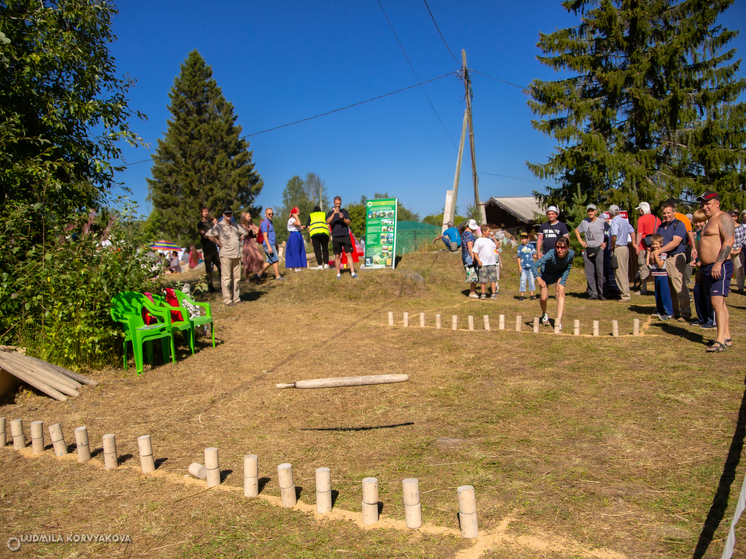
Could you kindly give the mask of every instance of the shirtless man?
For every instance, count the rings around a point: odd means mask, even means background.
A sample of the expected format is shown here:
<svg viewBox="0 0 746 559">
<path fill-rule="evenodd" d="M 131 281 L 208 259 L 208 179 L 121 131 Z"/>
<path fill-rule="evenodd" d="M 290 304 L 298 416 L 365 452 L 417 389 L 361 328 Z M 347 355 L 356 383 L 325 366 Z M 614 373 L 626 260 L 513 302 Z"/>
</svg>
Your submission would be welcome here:
<svg viewBox="0 0 746 559">
<path fill-rule="evenodd" d="M 706 352 L 715 353 L 722 352 L 733 345 L 731 340 L 729 328 L 729 314 L 724 299 L 729 293 L 729 288 L 733 273 L 733 264 L 729 256 L 734 244 L 734 226 L 733 221 L 729 214 L 720 210 L 720 198 L 718 193 L 713 191 L 706 191 L 696 199 L 708 219 L 700 240 L 698 254 L 702 265 L 699 272 L 702 289 L 710 295 L 717 322 L 717 338 Z"/>
</svg>

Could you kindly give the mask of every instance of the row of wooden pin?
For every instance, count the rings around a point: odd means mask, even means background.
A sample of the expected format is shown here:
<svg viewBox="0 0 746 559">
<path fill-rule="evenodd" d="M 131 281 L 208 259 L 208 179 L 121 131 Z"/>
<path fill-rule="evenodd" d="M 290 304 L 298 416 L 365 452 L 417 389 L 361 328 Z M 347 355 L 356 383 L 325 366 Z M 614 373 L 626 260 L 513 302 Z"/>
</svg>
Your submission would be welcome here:
<svg viewBox="0 0 746 559">
<path fill-rule="evenodd" d="M 523 316 L 517 315 L 515 321 L 515 331 L 520 332 L 523 330 Z M 640 319 L 633 319 L 633 336 L 640 336 Z M 593 337 L 599 337 L 600 333 L 600 321 L 594 319 L 593 324 Z M 539 334 L 540 330 L 540 317 L 533 317 L 533 333 Z M 617 320 L 612 320 L 612 337 L 619 337 L 619 325 Z M 580 320 L 573 320 L 573 335 L 580 336 Z M 475 331 L 475 323 L 474 316 L 469 315 L 468 318 L 468 327 L 469 331 Z M 440 314 L 435 314 L 435 329 L 442 329 L 442 320 Z M 500 314 L 499 317 L 498 330 L 505 330 L 505 315 Z M 484 330 L 490 331 L 490 319 L 489 315 L 483 315 Z M 452 315 L 452 330 L 458 330 L 458 315 Z M 419 313 L 419 319 L 420 327 L 424 328 L 426 324 L 425 313 Z M 403 312 L 403 327 L 409 327 L 409 313 Z M 388 322 L 389 326 L 394 326 L 394 312 L 388 311 Z M 554 330 L 555 335 L 560 333 L 560 327 L 555 325 Z"/>
<path fill-rule="evenodd" d="M 150 436 L 145 435 L 138 438 L 138 444 L 143 474 L 155 471 L 155 464 Z M 118 459 L 115 436 L 114 434 L 105 434 L 103 438 L 103 449 L 105 469 L 111 470 L 118 468 Z M 85 463 L 91 459 L 90 445 L 86 426 L 75 428 L 76 447 L 79 463 Z M 49 433 L 55 456 L 60 457 L 69 453 L 68 451 L 61 424 L 57 423 L 49 426 Z M 34 454 L 42 454 L 45 449 L 44 425 L 42 421 L 32 421 L 31 426 L 31 436 L 32 450 Z M 15 450 L 26 448 L 26 442 L 22 419 L 15 419 L 10 422 L 13 445 Z M 5 446 L 6 442 L 6 418 L 0 416 L 0 447 Z"/>
<path fill-rule="evenodd" d="M 478 528 L 475 493 L 473 486 L 462 486 L 457 489 L 459 508 L 459 515 L 462 537 L 467 538 L 474 538 L 478 536 Z M 406 527 L 416 529 L 422 526 L 422 514 L 418 479 L 409 478 L 402 481 Z M 189 466 L 189 473 L 195 477 L 205 480 L 208 488 L 221 484 L 218 448 L 205 448 L 205 466 L 194 462 Z M 362 480 L 362 516 L 364 525 L 375 524 L 379 519 L 378 478 L 369 477 Z M 331 471 L 326 466 L 315 469 L 316 485 L 316 511 L 320 514 L 330 513 L 332 506 Z M 278 483 L 280 487 L 282 507 L 293 508 L 297 503 L 297 495 L 291 463 L 283 463 L 278 466 Z M 245 455 L 244 460 L 244 497 L 257 497 L 259 492 L 258 482 L 259 471 L 257 455 Z"/>
<path fill-rule="evenodd" d="M 462 486 L 457 488 L 459 507 L 459 516 L 462 538 L 476 538 L 478 534 L 475 493 L 473 486 Z M 418 479 L 409 478 L 402 481 L 406 527 L 416 529 L 422 526 L 422 515 Z M 187 471 L 195 477 L 205 480 L 208 488 L 221 485 L 218 448 L 210 447 L 204 451 L 205 464 L 192 463 Z M 362 480 L 362 512 L 364 525 L 374 524 L 379 521 L 378 478 L 369 477 Z M 319 514 L 330 513 L 332 506 L 331 472 L 328 467 L 316 468 L 316 509 Z M 278 466 L 278 479 L 283 507 L 291 508 L 298 504 L 291 463 L 283 463 Z M 244 460 L 244 496 L 250 498 L 259 496 L 259 471 L 257 455 L 245 455 Z M 150 435 L 138 436 L 138 443 L 142 472 L 148 474 L 156 470 Z M 105 468 L 111 470 L 119 467 L 114 434 L 103 435 L 103 444 Z M 78 427 L 75 431 L 78 461 L 83 464 L 91 459 L 90 446 L 86 427 Z M 60 457 L 68 453 L 61 425 L 57 423 L 48 428 L 56 457 Z M 30 424 L 33 454 L 44 453 L 45 445 L 42 421 L 35 421 Z M 22 418 L 10 421 L 13 446 L 16 451 L 26 448 L 26 443 Z M 0 446 L 6 446 L 6 418 L 0 416 Z"/>
</svg>

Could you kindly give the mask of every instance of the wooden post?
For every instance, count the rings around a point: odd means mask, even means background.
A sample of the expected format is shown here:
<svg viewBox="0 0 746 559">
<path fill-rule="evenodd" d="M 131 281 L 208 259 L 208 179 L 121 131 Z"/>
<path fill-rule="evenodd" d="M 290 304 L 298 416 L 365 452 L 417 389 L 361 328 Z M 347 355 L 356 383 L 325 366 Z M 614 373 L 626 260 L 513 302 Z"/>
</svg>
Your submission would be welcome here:
<svg viewBox="0 0 746 559">
<path fill-rule="evenodd" d="M 533 333 L 538 335 L 539 331 L 540 317 L 534 317 L 533 320 Z"/>
<path fill-rule="evenodd" d="M 45 443 L 44 438 L 43 421 L 33 421 L 31 424 L 31 437 L 33 453 L 36 454 L 40 454 L 44 452 Z"/>
<path fill-rule="evenodd" d="M 11 421 L 11 433 L 13 442 L 14 450 L 20 450 L 26 447 L 25 436 L 23 430 L 23 420 L 19 418 Z"/>
<path fill-rule="evenodd" d="M 205 465 L 205 470 L 207 487 L 214 487 L 220 485 L 221 481 L 219 462 L 219 449 L 215 447 L 210 447 L 205 449 L 204 453 Z"/>
<path fill-rule="evenodd" d="M 593 323 L 593 335 L 594 337 L 598 337 L 599 335 L 599 322 L 598 320 L 594 320 Z"/>
<path fill-rule="evenodd" d="M 87 428 L 83 426 L 75 429 L 75 434 L 78 459 L 79 463 L 84 463 L 90 460 L 91 456 L 88 437 Z"/>
<path fill-rule="evenodd" d="M 612 333 L 613 337 L 619 337 L 618 322 L 618 320 L 613 320 L 612 323 Z"/>
<path fill-rule="evenodd" d="M 420 313 L 420 327 L 423 328 L 425 327 L 425 313 Z"/>
<path fill-rule="evenodd" d="M 441 316 L 440 314 L 436 314 L 436 329 L 441 329 Z"/>
<path fill-rule="evenodd" d="M 330 469 L 326 467 L 316 468 L 316 509 L 318 514 L 325 514 L 331 511 L 332 505 L 331 480 Z"/>
<path fill-rule="evenodd" d="M 403 325 L 404 327 L 408 327 L 409 323 L 408 318 L 408 312 L 404 312 L 403 315 Z"/>
<path fill-rule="evenodd" d="M 363 489 L 362 514 L 363 518 L 363 524 L 368 525 L 376 523 L 379 519 L 378 508 L 378 482 L 377 478 L 370 477 L 363 479 L 362 483 Z"/>
<path fill-rule="evenodd" d="M 499 314 L 499 327 L 498 325 L 499 330 L 504 330 L 505 328 L 505 315 L 501 314 L 500 316 Z"/>
<path fill-rule="evenodd" d="M 462 49 L 462 71 L 465 85 L 466 109 L 468 114 L 469 134 L 469 138 L 471 155 L 473 182 L 474 186 L 475 204 L 479 210 L 482 223 L 486 222 L 484 205 L 480 200 L 479 193 L 474 137 L 472 109 L 471 104 L 472 91 L 466 58 L 465 50 Z"/>
<path fill-rule="evenodd" d="M 244 496 L 251 498 L 258 496 L 258 455 L 244 455 Z"/>
<path fill-rule="evenodd" d="M 418 480 L 413 478 L 403 479 L 403 496 L 406 526 L 411 529 L 416 529 L 422 526 L 422 515 Z"/>
<path fill-rule="evenodd" d="M 114 434 L 107 434 L 103 436 L 103 446 L 105 469 L 110 470 L 116 469 L 118 466 L 118 459 L 115 436 Z"/>
<path fill-rule="evenodd" d="M 68 454 L 67 448 L 61 426 L 61 424 L 57 423 L 49 426 L 50 439 L 51 439 L 56 457 L 58 457 Z"/>
<path fill-rule="evenodd" d="M 484 315 L 483 317 L 484 323 L 484 327 L 485 331 L 490 331 L 490 324 L 489 315 Z"/>
<path fill-rule="evenodd" d="M 281 492 L 282 506 L 286 508 L 291 508 L 295 506 L 297 502 L 296 491 L 293 478 L 292 467 L 290 463 L 283 463 L 278 466 L 278 480 Z"/>
<path fill-rule="evenodd" d="M 638 319 L 634 319 L 633 324 L 633 336 L 639 336 L 640 334 L 640 320 Z"/>
<path fill-rule="evenodd" d="M 155 466 L 151 439 L 149 435 L 144 435 L 137 438 L 141 464 L 143 474 L 148 474 L 155 471 Z"/>
<path fill-rule="evenodd" d="M 473 486 L 468 485 L 458 487 L 459 516 L 462 538 L 476 538 L 478 535 L 478 526 L 475 494 Z"/>
<path fill-rule="evenodd" d="M 458 320 L 458 319 L 457 315 L 453 315 L 452 320 L 452 330 L 457 330 Z"/>
<path fill-rule="evenodd" d="M 580 321 L 576 319 L 575 321 L 574 319 L 574 330 L 573 334 L 576 336 L 579 336 L 580 334 Z"/>
<path fill-rule="evenodd" d="M 517 315 L 516 317 L 516 321 L 515 328 L 516 332 L 521 332 L 522 328 L 522 317 L 521 315 Z"/>
<path fill-rule="evenodd" d="M 388 322 L 389 326 L 393 326 L 394 324 L 394 316 L 393 311 L 389 311 L 388 314 Z"/>
<path fill-rule="evenodd" d="M 471 314 L 469 317 L 468 315 L 468 325 L 469 331 L 474 331 L 474 318 Z"/>
</svg>

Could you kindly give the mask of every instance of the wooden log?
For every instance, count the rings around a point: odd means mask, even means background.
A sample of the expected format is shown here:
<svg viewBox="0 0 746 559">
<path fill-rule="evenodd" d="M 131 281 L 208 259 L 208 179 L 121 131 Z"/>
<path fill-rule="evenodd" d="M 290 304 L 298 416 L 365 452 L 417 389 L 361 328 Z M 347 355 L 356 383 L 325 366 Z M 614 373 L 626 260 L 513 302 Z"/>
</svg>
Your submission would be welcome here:
<svg viewBox="0 0 746 559">
<path fill-rule="evenodd" d="M 94 386 L 98 385 L 98 382 L 93 379 L 69 370 L 63 367 L 61 367 L 34 357 L 28 356 L 24 356 L 26 359 L 38 364 L 43 367 L 47 368 L 63 375 L 79 383 Z"/>
<path fill-rule="evenodd" d="M 1 353 L 0 360 L 5 358 L 31 372 L 40 376 L 42 380 L 50 379 L 57 383 L 68 387 L 74 390 L 81 388 L 81 384 L 57 372 L 38 366 L 27 357 L 19 354 L 7 353 Z M 56 386 L 50 382 L 47 383 L 56 388 Z"/>
<path fill-rule="evenodd" d="M 53 388 L 44 382 L 40 381 L 38 378 L 19 370 L 8 370 L 4 364 L 2 368 L 11 374 L 26 383 L 53 398 L 60 401 L 67 401 L 68 397 L 59 391 Z"/>
<path fill-rule="evenodd" d="M 285 384 L 276 384 L 276 388 L 281 389 L 290 388 L 305 389 L 328 388 L 358 386 L 383 384 L 405 382 L 409 380 L 409 375 L 403 374 L 386 374 L 384 375 L 374 375 L 343 377 L 334 377 L 330 378 L 314 379 Z"/>
<path fill-rule="evenodd" d="M 27 377 L 33 378 L 47 386 L 63 394 L 76 397 L 80 395 L 74 388 L 71 388 L 67 382 L 61 381 L 58 377 L 54 377 L 49 373 L 39 370 L 35 370 L 29 367 L 25 363 L 7 358 L 11 354 L 0 352 L 0 366 L 11 374 L 31 385 L 25 378 L 21 378 L 20 373 L 24 374 Z M 70 379 L 66 379 L 71 382 Z M 38 387 L 32 384 L 34 387 Z M 44 391 L 51 396 L 49 393 Z"/>
</svg>

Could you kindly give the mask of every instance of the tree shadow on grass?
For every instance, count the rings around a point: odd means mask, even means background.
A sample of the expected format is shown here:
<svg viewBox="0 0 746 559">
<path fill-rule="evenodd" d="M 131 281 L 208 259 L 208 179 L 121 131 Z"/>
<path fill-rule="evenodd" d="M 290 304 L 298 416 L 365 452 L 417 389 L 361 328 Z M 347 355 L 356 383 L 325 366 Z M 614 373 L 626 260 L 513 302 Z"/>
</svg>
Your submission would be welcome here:
<svg viewBox="0 0 746 559">
<path fill-rule="evenodd" d="M 725 462 L 723 471 L 713 498 L 713 501 L 705 521 L 693 554 L 693 559 L 702 559 L 713 540 L 714 534 L 722 521 L 727 508 L 730 494 L 730 489 L 735 479 L 737 467 L 740 461 L 746 435 L 746 389 L 741 402 L 736 426 Z"/>
<path fill-rule="evenodd" d="M 406 423 L 378 426 L 354 427 L 346 427 L 324 428 L 310 428 L 298 429 L 304 431 L 331 431 L 350 432 L 365 431 L 381 429 L 388 429 L 407 426 L 414 425 L 414 422 L 406 422 Z"/>
</svg>

